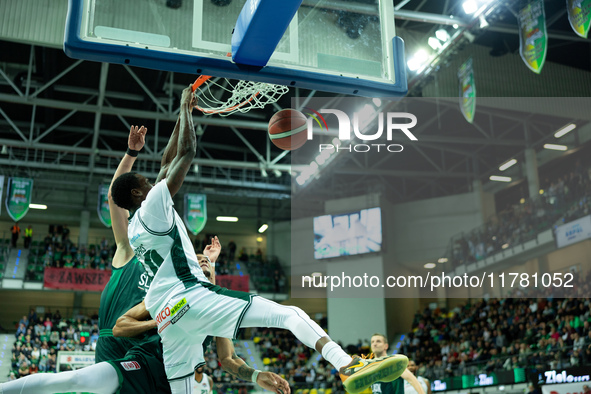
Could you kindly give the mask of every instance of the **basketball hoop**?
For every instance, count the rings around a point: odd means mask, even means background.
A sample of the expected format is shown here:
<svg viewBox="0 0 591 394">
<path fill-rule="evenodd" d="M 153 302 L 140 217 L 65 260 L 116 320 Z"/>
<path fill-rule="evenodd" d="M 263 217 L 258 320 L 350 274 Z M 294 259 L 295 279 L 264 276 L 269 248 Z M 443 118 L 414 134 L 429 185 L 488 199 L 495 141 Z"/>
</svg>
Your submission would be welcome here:
<svg viewBox="0 0 591 394">
<path fill-rule="evenodd" d="M 254 108 L 263 108 L 265 105 L 277 102 L 281 96 L 288 92 L 289 88 L 285 86 L 258 82 L 240 80 L 236 84 L 225 78 L 218 78 L 214 79 L 210 76 L 200 76 L 192 86 L 193 90 L 199 99 L 199 104 L 194 107 L 207 115 L 217 114 L 221 116 L 227 116 L 239 112 L 244 113 Z M 224 101 L 222 97 L 229 93 L 231 96 Z"/>
</svg>

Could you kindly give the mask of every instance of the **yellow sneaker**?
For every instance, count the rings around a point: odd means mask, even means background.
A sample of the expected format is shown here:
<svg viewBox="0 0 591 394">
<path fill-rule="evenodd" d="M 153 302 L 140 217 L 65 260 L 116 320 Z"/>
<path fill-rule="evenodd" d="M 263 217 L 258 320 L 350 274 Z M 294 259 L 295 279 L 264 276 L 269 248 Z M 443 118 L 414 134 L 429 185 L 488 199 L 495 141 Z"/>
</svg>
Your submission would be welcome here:
<svg viewBox="0 0 591 394">
<path fill-rule="evenodd" d="M 355 356 L 349 365 L 342 367 L 339 371 L 340 376 L 344 386 L 348 393 L 353 394 L 357 394 L 363 391 L 374 383 L 379 382 L 390 382 L 399 378 L 407 367 L 409 361 L 407 357 L 403 355 L 392 355 L 382 357 L 375 359 L 368 359 Z"/>
</svg>

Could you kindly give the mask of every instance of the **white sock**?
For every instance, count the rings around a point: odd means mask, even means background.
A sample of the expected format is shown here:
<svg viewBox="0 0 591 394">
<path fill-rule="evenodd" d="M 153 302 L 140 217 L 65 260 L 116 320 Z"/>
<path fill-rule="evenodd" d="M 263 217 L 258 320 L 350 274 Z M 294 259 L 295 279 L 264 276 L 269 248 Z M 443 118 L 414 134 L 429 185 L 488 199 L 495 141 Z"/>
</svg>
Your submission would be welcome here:
<svg viewBox="0 0 591 394">
<path fill-rule="evenodd" d="M 342 367 L 348 365 L 352 361 L 352 357 L 345 353 L 341 347 L 334 341 L 330 341 L 323 346 L 322 351 L 322 356 L 338 370 Z"/>
</svg>

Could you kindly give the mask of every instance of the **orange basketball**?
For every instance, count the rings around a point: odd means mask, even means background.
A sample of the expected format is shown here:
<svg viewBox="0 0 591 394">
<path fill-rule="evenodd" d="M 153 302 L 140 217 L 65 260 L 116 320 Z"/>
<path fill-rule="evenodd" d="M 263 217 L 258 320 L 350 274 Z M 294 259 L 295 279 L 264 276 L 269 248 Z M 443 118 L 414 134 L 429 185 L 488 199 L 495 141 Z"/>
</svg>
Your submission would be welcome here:
<svg viewBox="0 0 591 394">
<path fill-rule="evenodd" d="M 294 150 L 300 148 L 307 140 L 307 119 L 304 114 L 296 110 L 290 109 L 283 109 L 273 115 L 269 122 L 268 128 L 269 136 L 274 145 L 283 150 Z"/>
</svg>

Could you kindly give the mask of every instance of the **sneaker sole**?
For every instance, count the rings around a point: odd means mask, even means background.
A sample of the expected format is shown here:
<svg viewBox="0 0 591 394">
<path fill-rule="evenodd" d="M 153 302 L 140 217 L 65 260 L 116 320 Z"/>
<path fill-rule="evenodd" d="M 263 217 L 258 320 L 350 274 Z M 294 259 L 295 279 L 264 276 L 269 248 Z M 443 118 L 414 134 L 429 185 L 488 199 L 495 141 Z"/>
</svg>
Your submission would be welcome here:
<svg viewBox="0 0 591 394">
<path fill-rule="evenodd" d="M 377 363 L 371 364 L 365 368 L 355 373 L 342 383 L 349 394 L 357 394 L 363 391 L 376 382 L 390 382 L 399 378 L 406 369 L 409 361 L 407 357 L 403 355 L 396 355 Z"/>
</svg>

